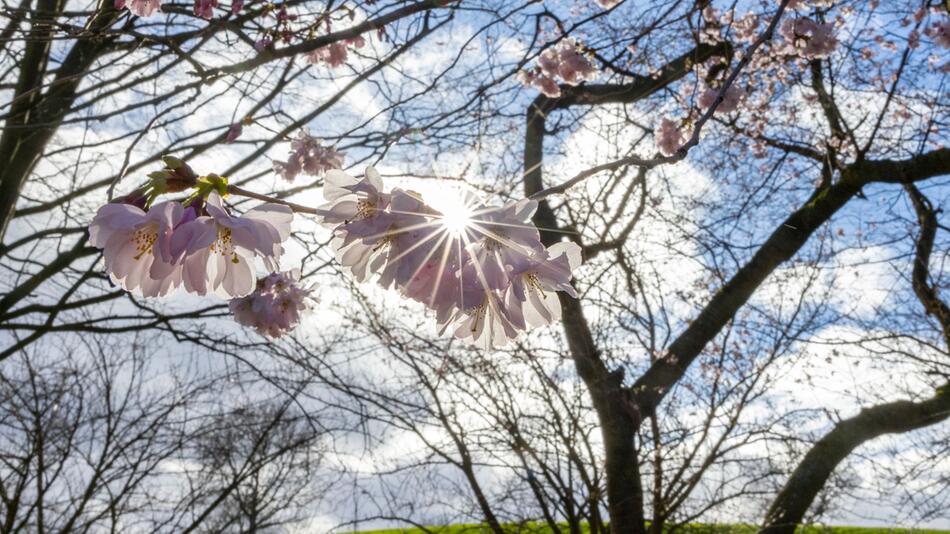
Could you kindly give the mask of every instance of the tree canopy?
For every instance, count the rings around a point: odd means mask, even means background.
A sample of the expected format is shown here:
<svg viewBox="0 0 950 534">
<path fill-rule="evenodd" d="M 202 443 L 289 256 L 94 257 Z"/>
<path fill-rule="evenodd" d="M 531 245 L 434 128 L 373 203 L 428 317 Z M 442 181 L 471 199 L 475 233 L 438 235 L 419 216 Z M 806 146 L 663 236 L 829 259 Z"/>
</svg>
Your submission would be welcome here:
<svg viewBox="0 0 950 534">
<path fill-rule="evenodd" d="M 0 531 L 221 532 L 319 531 L 477 523 L 496 534 L 541 525 L 569 532 L 659 534 L 696 522 L 749 523 L 770 534 L 793 534 L 798 525 L 826 522 L 950 526 L 950 323 L 947 206 L 950 196 L 950 3 L 934 0 L 527 0 L 289 0 L 283 1 L 25 0 L 4 4 L 0 54 Z"/>
</svg>

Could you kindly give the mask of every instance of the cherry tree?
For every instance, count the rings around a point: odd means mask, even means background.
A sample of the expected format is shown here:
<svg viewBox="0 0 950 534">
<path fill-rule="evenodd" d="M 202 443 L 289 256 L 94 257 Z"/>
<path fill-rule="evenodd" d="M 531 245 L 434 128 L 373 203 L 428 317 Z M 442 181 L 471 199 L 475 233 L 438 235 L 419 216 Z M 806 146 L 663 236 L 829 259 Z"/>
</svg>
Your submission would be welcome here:
<svg viewBox="0 0 950 534">
<path fill-rule="evenodd" d="M 479 522 L 500 534 L 511 524 L 540 521 L 557 530 L 656 534 L 689 522 L 755 522 L 763 532 L 788 533 L 810 520 L 860 518 L 876 500 L 887 500 L 890 521 L 947 521 L 947 419 L 950 415 L 950 310 L 945 302 L 946 227 L 940 220 L 946 199 L 950 7 L 934 0 L 842 0 L 497 2 L 493 1 L 217 2 L 106 1 L 93 4 L 28 0 L 5 9 L 3 131 L 0 140 L 0 262 L 5 272 L 0 318 L 11 385 L 38 375 L 36 347 L 102 336 L 121 345 L 148 334 L 172 368 L 184 353 L 214 361 L 208 380 L 232 380 L 251 400 L 170 397 L 183 408 L 226 413 L 223 431 L 177 430 L 202 451 L 188 460 L 201 490 L 184 496 L 166 528 L 252 529 L 307 520 L 295 508 L 325 495 L 291 490 L 331 479 L 341 486 L 330 526 Z M 38 421 L 10 442 L 57 431 L 59 423 Z M 69 413 L 78 429 L 91 417 L 72 396 Z M 33 493 L 37 510 L 13 521 L 41 524 L 46 505 Z M 121 352 L 87 348 L 78 357 L 118 358 Z M 9 518 L 21 517 L 15 500 L 4 496 Z M 40 359 L 51 374 L 62 364 Z"/>
</svg>

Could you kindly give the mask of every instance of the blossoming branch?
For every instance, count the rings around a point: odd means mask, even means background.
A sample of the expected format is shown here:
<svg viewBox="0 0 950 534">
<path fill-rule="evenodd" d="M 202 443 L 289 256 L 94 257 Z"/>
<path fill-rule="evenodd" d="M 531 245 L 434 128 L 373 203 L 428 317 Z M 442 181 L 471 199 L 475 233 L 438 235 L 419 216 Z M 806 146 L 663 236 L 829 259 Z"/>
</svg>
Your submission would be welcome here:
<svg viewBox="0 0 950 534">
<path fill-rule="evenodd" d="M 343 155 L 323 146 L 304 131 L 293 142 L 289 161 L 275 163 L 275 171 L 291 181 L 299 172 L 325 176 L 323 193 L 327 203 L 319 208 L 301 207 L 228 185 L 226 178 L 215 175 L 198 176 L 186 163 L 166 156 L 166 169 L 151 174 L 148 185 L 100 208 L 89 228 L 93 244 L 103 250 L 106 268 L 114 282 L 128 291 L 148 297 L 166 296 L 179 287 L 198 296 L 210 293 L 229 299 L 236 321 L 274 338 L 292 331 L 315 302 L 310 288 L 301 283 L 299 271 L 279 271 L 283 244 L 290 234 L 294 211 L 312 214 L 333 230 L 332 246 L 341 264 L 360 282 L 373 281 L 433 310 L 440 330 L 485 348 L 501 346 L 529 329 L 558 321 L 561 313 L 557 292 L 578 296 L 570 281 L 582 258 L 579 246 L 567 242 L 545 247 L 531 219 L 538 205 L 533 199 L 493 207 L 473 193 L 462 192 L 453 209 L 441 212 L 430 206 L 418 192 L 396 188 L 386 193 L 378 172 L 370 166 L 360 180 L 338 169 Z M 231 193 L 268 201 L 240 215 L 233 214 L 222 201 Z M 184 201 L 155 202 L 161 195 L 192 191 Z M 257 278 L 254 259 L 258 257 L 269 274 Z"/>
</svg>

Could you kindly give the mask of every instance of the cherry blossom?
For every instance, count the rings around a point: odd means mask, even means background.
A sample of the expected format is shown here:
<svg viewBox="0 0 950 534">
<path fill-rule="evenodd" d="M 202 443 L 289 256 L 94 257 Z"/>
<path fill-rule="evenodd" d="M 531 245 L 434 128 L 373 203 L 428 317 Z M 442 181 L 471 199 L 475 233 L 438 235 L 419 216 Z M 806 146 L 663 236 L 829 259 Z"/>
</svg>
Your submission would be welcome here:
<svg viewBox="0 0 950 534">
<path fill-rule="evenodd" d="M 325 199 L 330 202 L 320 209 L 325 211 L 324 222 L 328 224 L 342 224 L 349 235 L 363 239 L 368 239 L 370 243 L 378 242 L 392 222 L 392 215 L 385 211 L 389 203 L 390 196 L 382 192 L 383 185 L 379 173 L 370 166 L 366 170 L 365 179 L 358 180 L 338 169 L 331 170 L 326 173 L 323 192 Z"/>
<path fill-rule="evenodd" d="M 409 297 L 422 301 L 427 300 L 422 291 L 434 288 L 436 279 L 424 273 L 426 267 L 441 261 L 446 254 L 446 268 L 457 269 L 461 261 L 454 245 L 459 243 L 452 241 L 448 231 L 432 219 L 438 212 L 426 205 L 418 193 L 397 188 L 391 194 L 390 210 L 392 222 L 381 245 L 386 247 L 387 265 L 380 273 L 380 284 L 384 287 L 394 286 L 405 291 L 406 286 L 412 282 L 416 284 L 416 294 Z"/>
<path fill-rule="evenodd" d="M 193 11 L 195 15 L 210 20 L 213 16 L 214 8 L 218 6 L 217 0 L 195 0 Z"/>
<path fill-rule="evenodd" d="M 243 127 L 242 123 L 238 122 L 231 125 L 228 129 L 226 136 L 225 143 L 231 143 L 238 139 L 242 135 L 243 131 Z"/>
<path fill-rule="evenodd" d="M 935 44 L 944 48 L 950 48 L 950 18 L 933 24 L 926 30 L 926 34 L 933 40 Z"/>
<path fill-rule="evenodd" d="M 669 157 L 676 153 L 685 142 L 685 136 L 673 121 L 667 118 L 663 118 L 654 135 L 656 147 L 663 156 Z"/>
<path fill-rule="evenodd" d="M 322 145 L 319 140 L 311 136 L 307 127 L 299 131 L 297 136 L 291 143 L 291 150 L 287 162 L 273 161 L 274 171 L 288 181 L 292 183 L 301 172 L 313 176 L 319 176 L 332 169 L 338 169 L 342 167 L 344 154 Z"/>
<path fill-rule="evenodd" d="M 787 10 L 805 10 L 817 7 L 819 8 L 824 7 L 829 7 L 834 4 L 834 0 L 790 0 L 787 6 Z"/>
<path fill-rule="evenodd" d="M 564 38 L 557 45 L 544 51 L 539 58 L 539 65 L 543 73 L 551 77 L 558 77 L 565 83 L 569 85 L 576 85 L 584 81 L 595 79 L 598 73 L 596 69 L 585 54 L 581 52 L 578 43 L 572 38 Z"/>
<path fill-rule="evenodd" d="M 596 67 L 592 64 L 587 55 L 582 52 L 577 42 L 572 38 L 565 38 L 552 47 L 545 50 L 539 57 L 537 67 L 519 73 L 519 79 L 522 84 L 536 88 L 548 97 L 554 98 L 560 96 L 561 92 L 557 84 L 558 80 L 568 85 L 577 85 L 583 82 L 595 79 L 598 74 Z"/>
<path fill-rule="evenodd" d="M 513 273 L 512 282 L 509 291 L 521 305 L 521 314 L 528 325 L 535 326 L 542 326 L 560 319 L 561 313 L 560 304 L 555 292 L 561 291 L 577 299 L 577 292 L 571 284 L 572 272 L 581 264 L 581 249 L 576 243 L 562 242 L 550 246 L 544 254 L 533 257 L 520 268 Z"/>
<path fill-rule="evenodd" d="M 149 17 L 161 8 L 162 2 L 161 0 L 115 0 L 115 7 L 118 11 L 127 7 L 132 14 L 141 17 Z"/>
<path fill-rule="evenodd" d="M 334 229 L 334 244 L 339 261 L 350 270 L 358 281 L 363 282 L 379 274 L 379 283 L 384 287 L 401 287 L 408 283 L 426 259 L 432 256 L 430 252 L 436 227 L 428 220 L 429 210 L 414 193 L 395 188 L 389 195 L 373 190 L 377 202 L 364 198 L 353 219 L 341 221 Z M 344 196 L 335 196 L 332 188 L 324 193 L 327 199 L 336 199 L 325 207 L 328 213 L 325 222 L 332 223 L 340 220 L 338 215 L 351 210 L 346 206 L 353 201 Z M 372 169 L 366 169 L 368 178 L 362 182 L 363 187 L 377 180 Z M 361 187 L 359 181 L 353 188 Z"/>
<path fill-rule="evenodd" d="M 561 91 L 555 79 L 542 73 L 540 67 L 536 67 L 535 69 L 518 72 L 518 79 L 523 85 L 533 87 L 549 98 L 556 98 L 561 95 Z"/>
<path fill-rule="evenodd" d="M 291 14 L 287 11 L 287 6 L 282 4 L 277 12 L 276 16 L 277 22 L 288 22 L 297 20 L 297 15 Z"/>
<path fill-rule="evenodd" d="M 824 58 L 831 54 L 838 42 L 833 35 L 834 23 L 819 23 L 807 18 L 785 19 L 779 31 L 786 41 L 789 52 L 796 53 L 808 59 Z"/>
<path fill-rule="evenodd" d="M 481 275 L 489 288 L 501 290 L 507 287 L 510 282 L 509 273 L 526 264 L 534 254 L 544 250 L 537 228 L 532 224 L 531 219 L 537 208 L 537 202 L 532 200 L 524 200 L 498 208 L 484 208 L 471 216 L 472 221 L 471 228 L 477 235 L 477 239 L 469 238 L 467 248 L 471 257 L 481 268 Z"/>
<path fill-rule="evenodd" d="M 333 229 L 332 245 L 340 262 L 360 281 L 375 279 L 383 288 L 393 288 L 403 296 L 421 303 L 435 312 L 440 331 L 451 331 L 453 335 L 484 347 L 501 346 L 529 328 L 550 323 L 560 313 L 550 309 L 557 300 L 550 296 L 558 290 L 577 295 L 570 283 L 571 273 L 579 264 L 580 253 L 575 245 L 561 244 L 546 250 L 531 219 L 538 205 L 534 200 L 524 200 L 500 206 L 487 206 L 477 194 L 460 191 L 456 209 L 444 213 L 430 207 L 419 193 L 396 188 L 387 194 L 377 171 L 368 167 L 364 178 L 358 179 L 338 170 L 328 171 L 323 194 L 328 202 L 318 210 Z"/>
<path fill-rule="evenodd" d="M 343 65 L 348 57 L 348 53 L 346 45 L 341 42 L 337 42 L 315 49 L 306 56 L 308 62 L 312 64 L 320 63 L 324 63 L 332 67 L 337 67 Z"/>
<path fill-rule="evenodd" d="M 340 41 L 315 49 L 306 56 L 308 62 L 312 64 L 320 63 L 324 63 L 333 68 L 338 67 L 344 64 L 348 57 L 348 47 L 361 48 L 366 44 L 365 38 L 361 36 L 351 38 Z"/>
<path fill-rule="evenodd" d="M 748 13 L 734 22 L 732 27 L 735 32 L 735 36 L 737 40 L 746 43 L 751 43 L 755 41 L 758 36 L 758 30 L 760 22 L 759 17 L 753 13 Z"/>
<path fill-rule="evenodd" d="M 177 227 L 172 238 L 171 247 L 173 255 L 183 258 L 182 271 L 183 284 L 188 291 L 202 295 L 210 291 L 224 297 L 241 297 L 253 291 L 255 283 L 253 264 L 255 256 L 263 258 L 266 265 L 276 270 L 277 261 L 282 253 L 282 243 L 289 235 L 293 214 L 289 207 L 280 204 L 268 203 L 253 208 L 241 216 L 232 216 L 224 206 L 220 196 L 217 192 L 211 192 L 204 209 L 208 215 L 199 215 Z"/>
<path fill-rule="evenodd" d="M 726 91 L 722 101 L 716 109 L 716 113 L 729 113 L 735 111 L 738 107 L 739 103 L 746 93 L 744 89 L 735 85 L 731 85 Z M 707 88 L 700 96 L 697 103 L 701 109 L 706 110 L 713 106 L 720 92 L 720 88 Z"/>
<path fill-rule="evenodd" d="M 293 330 L 299 323 L 302 315 L 311 308 L 314 300 L 312 290 L 300 284 L 300 270 L 295 270 L 271 273 L 265 277 L 258 279 L 255 290 L 247 296 L 233 299 L 229 303 L 229 307 L 238 323 L 256 329 L 260 334 L 274 338 L 279 338 Z"/>
<path fill-rule="evenodd" d="M 469 308 L 458 308 L 445 322 L 441 323 L 440 333 L 444 333 L 449 326 L 454 327 L 453 332 L 454 337 L 465 340 L 482 349 L 488 349 L 505 346 L 509 341 L 517 338 L 520 330 L 526 330 L 523 318 L 511 315 L 511 311 L 517 311 L 518 307 L 506 305 L 496 293 L 485 291 L 477 305 Z"/>
<path fill-rule="evenodd" d="M 172 251 L 171 240 L 173 231 L 183 216 L 182 206 L 175 202 L 164 202 L 153 207 L 147 212 L 132 204 L 114 202 L 101 207 L 89 227 L 90 241 L 92 245 L 102 249 L 107 270 L 114 281 L 128 291 L 148 297 L 163 296 L 180 285 L 182 278 L 181 268 Z"/>
<path fill-rule="evenodd" d="M 560 316 L 556 292 L 578 295 L 571 284 L 572 273 L 580 264 L 580 248 L 571 243 L 558 243 L 546 249 L 532 220 L 538 203 L 530 198 L 493 207 L 472 191 L 459 191 L 455 205 L 436 210 L 417 192 L 396 188 L 388 193 L 378 172 L 370 166 L 361 179 L 335 168 L 326 169 L 323 193 L 326 203 L 313 211 L 332 231 L 331 245 L 341 263 L 359 282 L 374 279 L 382 287 L 392 289 L 432 310 L 440 330 L 483 347 L 499 347 L 531 328 L 551 323 Z M 199 176 L 182 161 L 166 155 L 164 169 L 150 174 L 148 184 L 101 208 L 89 227 L 92 244 L 103 249 L 108 272 L 123 288 L 148 296 L 162 296 L 180 286 L 197 295 L 212 293 L 228 299 L 236 320 L 270 337 L 280 337 L 294 328 L 312 303 L 311 290 L 301 285 L 299 271 L 278 272 L 284 242 L 289 236 L 294 213 L 289 205 L 267 202 L 236 216 L 225 206 L 222 197 L 231 193 L 258 196 L 229 185 L 226 179 L 214 174 Z M 293 145 L 292 161 L 304 172 L 317 172 L 313 153 L 326 151 L 304 130 Z M 183 202 L 167 201 L 148 208 L 158 195 L 194 190 Z M 259 259 L 271 274 L 257 279 L 255 264 Z"/>
<path fill-rule="evenodd" d="M 595 0 L 595 3 L 599 6 L 605 9 L 609 9 L 615 6 L 620 4 L 623 0 Z"/>
<path fill-rule="evenodd" d="M 389 206 L 390 195 L 382 193 L 382 182 L 377 171 L 371 167 L 366 170 L 365 179 L 359 180 L 340 170 L 328 171 L 325 178 L 323 194 L 328 203 L 321 207 L 324 223 L 334 226 L 334 247 L 339 252 L 338 258 L 343 265 L 349 268 L 358 281 L 364 281 L 383 266 L 386 252 L 383 248 L 390 236 L 388 231 L 394 220 L 394 215 L 385 209 Z"/>
</svg>

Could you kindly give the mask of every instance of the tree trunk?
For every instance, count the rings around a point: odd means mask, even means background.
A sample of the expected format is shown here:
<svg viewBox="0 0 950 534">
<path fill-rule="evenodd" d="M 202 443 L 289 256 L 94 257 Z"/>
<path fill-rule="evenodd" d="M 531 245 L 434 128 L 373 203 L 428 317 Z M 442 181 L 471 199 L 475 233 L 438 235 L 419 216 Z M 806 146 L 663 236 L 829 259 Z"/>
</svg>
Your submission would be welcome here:
<svg viewBox="0 0 950 534">
<path fill-rule="evenodd" d="M 91 65 L 108 47 L 114 38 L 103 36 L 101 32 L 113 24 L 119 16 L 111 0 L 102 1 L 84 28 L 85 37 L 78 39 L 56 70 L 56 75 L 46 92 L 42 92 L 52 40 L 51 36 L 55 14 L 62 9 L 62 0 L 41 0 L 30 33 L 30 39 L 20 63 L 20 70 L 12 104 L 0 137 L 0 242 L 13 216 L 22 188 L 75 99 L 77 89 Z"/>
</svg>

